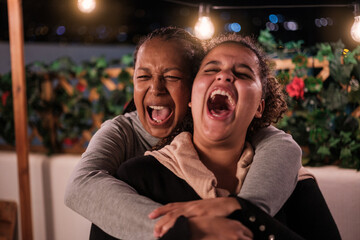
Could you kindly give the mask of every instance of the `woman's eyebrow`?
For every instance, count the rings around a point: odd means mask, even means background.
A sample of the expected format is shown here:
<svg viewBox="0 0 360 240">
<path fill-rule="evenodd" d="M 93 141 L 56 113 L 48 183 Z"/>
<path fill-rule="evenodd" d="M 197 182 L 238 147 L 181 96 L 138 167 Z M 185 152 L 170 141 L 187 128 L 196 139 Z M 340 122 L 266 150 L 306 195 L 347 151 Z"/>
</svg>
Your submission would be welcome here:
<svg viewBox="0 0 360 240">
<path fill-rule="evenodd" d="M 184 71 L 179 68 L 175 67 L 171 67 L 169 68 L 165 68 L 163 72 L 168 72 L 174 70 L 182 72 L 182 71 Z"/>
<path fill-rule="evenodd" d="M 140 67 L 136 69 L 138 70 L 137 71 L 141 70 L 142 71 L 149 72 L 150 71 L 149 68 L 144 67 Z"/>
</svg>

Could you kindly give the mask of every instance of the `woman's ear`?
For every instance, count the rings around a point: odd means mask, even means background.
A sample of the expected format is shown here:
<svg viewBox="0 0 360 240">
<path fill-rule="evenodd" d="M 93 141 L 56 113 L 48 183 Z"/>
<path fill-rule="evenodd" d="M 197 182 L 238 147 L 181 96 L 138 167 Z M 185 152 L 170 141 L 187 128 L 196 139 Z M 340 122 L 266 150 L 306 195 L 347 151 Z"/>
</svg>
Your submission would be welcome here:
<svg viewBox="0 0 360 240">
<path fill-rule="evenodd" d="M 261 118 L 264 110 L 265 108 L 265 101 L 266 100 L 262 99 L 261 100 L 258 107 L 256 112 L 255 114 L 255 118 Z"/>
<path fill-rule="evenodd" d="M 191 109 L 191 105 L 192 105 L 190 101 L 188 104 L 188 105 Z"/>
</svg>

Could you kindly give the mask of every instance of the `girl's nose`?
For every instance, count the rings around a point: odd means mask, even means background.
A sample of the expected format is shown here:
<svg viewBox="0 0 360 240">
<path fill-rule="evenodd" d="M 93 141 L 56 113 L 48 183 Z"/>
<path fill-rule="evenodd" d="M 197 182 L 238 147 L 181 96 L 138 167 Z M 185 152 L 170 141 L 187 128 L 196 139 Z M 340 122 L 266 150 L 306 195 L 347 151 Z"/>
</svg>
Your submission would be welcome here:
<svg viewBox="0 0 360 240">
<path fill-rule="evenodd" d="M 219 81 L 224 81 L 233 83 L 234 81 L 234 76 L 232 74 L 225 71 L 222 71 L 218 73 L 216 77 L 216 80 Z"/>
</svg>

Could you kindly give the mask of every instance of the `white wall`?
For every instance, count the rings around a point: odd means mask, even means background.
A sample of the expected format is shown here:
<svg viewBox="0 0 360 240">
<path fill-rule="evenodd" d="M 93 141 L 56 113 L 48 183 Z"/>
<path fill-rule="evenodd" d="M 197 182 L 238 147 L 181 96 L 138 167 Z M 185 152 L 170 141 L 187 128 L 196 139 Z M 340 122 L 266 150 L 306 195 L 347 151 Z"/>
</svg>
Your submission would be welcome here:
<svg viewBox="0 0 360 240">
<path fill-rule="evenodd" d="M 55 155 L 50 158 L 41 154 L 30 154 L 29 160 L 30 164 L 30 179 L 33 232 L 33 240 L 67 240 L 71 239 L 82 240 L 86 240 L 89 238 L 90 226 L 90 222 L 73 211 L 64 205 L 64 194 L 67 180 L 76 163 L 80 159 L 80 155 Z M 17 164 L 16 154 L 13 152 L 6 152 L 0 151 L 0 199 L 15 201 L 19 204 Z M 20 209 L 18 209 L 18 225 L 20 222 Z M 20 231 L 20 224 L 18 227 L 18 235 L 21 236 Z"/>
</svg>

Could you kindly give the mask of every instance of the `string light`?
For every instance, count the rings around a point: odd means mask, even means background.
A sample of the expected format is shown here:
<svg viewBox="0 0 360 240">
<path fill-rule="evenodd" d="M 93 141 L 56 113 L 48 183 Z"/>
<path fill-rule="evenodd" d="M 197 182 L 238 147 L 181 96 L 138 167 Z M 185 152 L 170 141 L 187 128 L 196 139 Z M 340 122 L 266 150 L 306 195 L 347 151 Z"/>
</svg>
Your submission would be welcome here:
<svg viewBox="0 0 360 240">
<path fill-rule="evenodd" d="M 96 4 L 95 0 L 78 0 L 78 4 L 77 4 L 80 11 L 85 13 L 89 13 L 93 11 L 95 9 L 96 5 Z"/>
<path fill-rule="evenodd" d="M 199 19 L 195 26 L 195 35 L 202 39 L 209 39 L 213 35 L 215 30 L 210 18 L 209 15 L 210 8 L 215 10 L 234 9 L 269 9 L 292 8 L 307 8 L 330 7 L 349 7 L 354 6 L 355 21 L 351 29 L 351 36 L 355 41 L 360 42 L 360 8 L 358 3 L 348 4 L 319 4 L 297 5 L 269 5 L 247 6 L 213 6 L 201 4 L 200 5 L 192 3 L 185 2 L 177 0 L 163 0 L 165 1 L 188 6 L 191 7 L 199 7 Z M 294 21 L 284 22 L 284 26 L 288 30 L 294 31 L 298 30 L 298 24 Z M 276 15 L 272 16 L 272 14 L 270 21 L 274 24 L 275 19 Z M 316 23 L 317 26 L 322 26 L 321 23 Z M 283 20 L 278 19 L 279 23 Z M 357 2 L 360 0 L 356 0 Z"/>
<path fill-rule="evenodd" d="M 354 23 L 351 28 L 351 34 L 352 38 L 357 42 L 360 42 L 360 23 L 359 8 L 359 4 L 354 4 L 354 16 L 355 14 L 354 20 L 355 18 Z"/>
<path fill-rule="evenodd" d="M 199 7 L 199 18 L 196 24 L 194 29 L 195 31 L 195 36 L 202 40 L 210 39 L 213 35 L 215 31 L 214 25 L 213 24 L 209 16 L 210 8 L 211 7 L 210 5 L 200 4 Z"/>
</svg>

